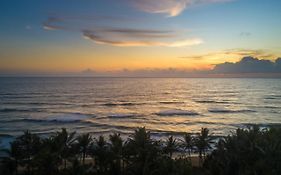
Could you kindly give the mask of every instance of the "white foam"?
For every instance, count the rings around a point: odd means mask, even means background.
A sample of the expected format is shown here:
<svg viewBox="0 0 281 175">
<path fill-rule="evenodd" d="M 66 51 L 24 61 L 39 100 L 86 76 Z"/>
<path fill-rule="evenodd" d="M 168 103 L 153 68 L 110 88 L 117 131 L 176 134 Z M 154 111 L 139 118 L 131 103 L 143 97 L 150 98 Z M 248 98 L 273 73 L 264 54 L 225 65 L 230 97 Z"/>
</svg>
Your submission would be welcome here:
<svg viewBox="0 0 281 175">
<path fill-rule="evenodd" d="M 66 122 L 72 122 L 85 120 L 91 118 L 87 115 L 80 114 L 76 113 L 78 114 L 73 113 L 75 114 L 61 114 L 48 116 L 45 120 L 48 121 Z"/>
<path fill-rule="evenodd" d="M 156 115 L 163 116 L 169 116 L 180 115 L 184 115 L 182 116 L 187 115 L 199 115 L 197 112 L 185 110 L 177 109 L 173 109 L 171 110 L 167 110 L 161 111 L 157 113 L 156 114 Z"/>
</svg>

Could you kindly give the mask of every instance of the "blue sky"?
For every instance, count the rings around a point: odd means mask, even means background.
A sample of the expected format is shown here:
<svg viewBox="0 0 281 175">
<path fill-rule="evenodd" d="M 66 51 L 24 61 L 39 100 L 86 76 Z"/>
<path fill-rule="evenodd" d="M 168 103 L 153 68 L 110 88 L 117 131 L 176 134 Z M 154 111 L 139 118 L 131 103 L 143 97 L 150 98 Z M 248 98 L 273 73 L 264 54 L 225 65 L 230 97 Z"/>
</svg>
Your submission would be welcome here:
<svg viewBox="0 0 281 175">
<path fill-rule="evenodd" d="M 251 56 L 273 60 L 280 56 L 281 42 L 281 1 L 271 0 L 157 0 L 153 1 L 147 0 L 1 0 L 0 5 L 0 64 L 0 70 L 5 71 L 39 71 L 77 71 L 86 69 L 103 70 L 158 68 L 197 69 L 211 69 L 212 65 L 230 61 L 237 61 L 241 58 L 240 52 L 244 51 Z M 194 59 L 200 57 L 202 59 Z"/>
</svg>

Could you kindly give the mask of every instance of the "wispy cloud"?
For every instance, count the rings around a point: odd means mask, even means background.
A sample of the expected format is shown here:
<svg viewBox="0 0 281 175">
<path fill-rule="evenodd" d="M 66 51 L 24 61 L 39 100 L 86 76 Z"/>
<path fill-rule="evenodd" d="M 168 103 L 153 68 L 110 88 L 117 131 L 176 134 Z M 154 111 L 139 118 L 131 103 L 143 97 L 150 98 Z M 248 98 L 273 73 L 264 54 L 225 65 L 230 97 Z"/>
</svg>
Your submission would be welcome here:
<svg viewBox="0 0 281 175">
<path fill-rule="evenodd" d="M 221 51 L 208 53 L 206 54 L 199 55 L 183 56 L 179 58 L 182 58 L 196 60 L 201 60 L 210 59 L 210 57 L 213 57 L 220 60 L 223 58 L 230 57 L 235 57 L 240 58 L 246 56 L 250 56 L 263 58 L 270 59 L 275 57 L 276 56 L 269 51 L 260 49 L 241 49 L 237 48 L 239 49 L 229 49 Z"/>
<path fill-rule="evenodd" d="M 113 33 L 123 35 L 125 36 L 135 38 L 133 37 L 150 38 L 171 38 L 176 36 L 177 35 L 174 31 L 156 30 L 141 29 L 137 29 L 119 28 L 109 28 L 105 29 L 102 29 L 102 32 L 107 33 Z"/>
<path fill-rule="evenodd" d="M 171 30 L 166 30 L 144 29 L 124 28 L 109 26 L 103 27 L 105 26 L 95 25 L 94 27 L 90 27 L 86 25 L 78 27 L 71 23 L 71 18 L 66 19 L 57 17 L 49 17 L 43 24 L 43 28 L 46 30 L 63 30 L 80 32 L 84 38 L 89 39 L 93 41 L 97 44 L 116 46 L 123 47 L 140 47 L 149 46 L 172 47 L 181 47 L 198 45 L 203 43 L 202 39 L 194 37 L 190 37 L 188 38 L 180 35 L 180 32 Z M 74 18 L 76 22 L 78 20 L 85 22 L 85 19 L 81 18 Z M 86 18 L 88 19 L 93 19 L 95 18 Z M 65 24 L 67 21 L 67 25 Z"/>
<path fill-rule="evenodd" d="M 138 9 L 145 12 L 152 13 L 157 13 L 166 14 L 171 17 L 177 16 L 178 15 L 183 12 L 186 8 L 193 5 L 210 3 L 214 3 L 227 2 L 232 0 L 127 0 L 131 3 Z"/>
<path fill-rule="evenodd" d="M 252 35 L 252 33 L 248 32 L 241 32 L 240 35 L 242 37 L 248 37 Z"/>
<path fill-rule="evenodd" d="M 58 22 L 62 22 L 64 20 L 56 17 L 50 17 L 44 22 L 43 23 L 43 28 L 46 30 L 63 30 L 66 28 L 58 25 L 57 24 Z"/>
<path fill-rule="evenodd" d="M 133 2 L 135 7 L 142 11 L 150 13 L 163 13 L 168 15 L 169 16 L 176 16 L 178 15 L 185 9 L 189 2 L 186 0 L 134 0 L 131 2 Z"/>
<path fill-rule="evenodd" d="M 223 54 L 232 55 L 230 54 L 234 55 L 233 54 L 241 57 L 242 56 L 250 56 L 264 58 L 268 58 L 266 59 L 271 58 L 276 56 L 270 52 L 270 51 L 262 49 L 231 49 L 223 51 Z"/>
<path fill-rule="evenodd" d="M 123 47 L 150 46 L 154 46 L 173 47 L 180 47 L 198 45 L 203 43 L 202 39 L 194 38 L 184 40 L 180 40 L 169 42 L 164 42 L 148 40 L 123 40 L 120 38 L 115 40 L 107 38 L 104 36 L 100 36 L 96 34 L 92 31 L 83 31 L 83 36 L 87 39 L 89 39 L 93 41 L 98 44 L 102 44 L 116 46 Z M 156 37 L 156 35 L 153 36 Z M 131 32 L 130 35 L 132 34 Z"/>
</svg>

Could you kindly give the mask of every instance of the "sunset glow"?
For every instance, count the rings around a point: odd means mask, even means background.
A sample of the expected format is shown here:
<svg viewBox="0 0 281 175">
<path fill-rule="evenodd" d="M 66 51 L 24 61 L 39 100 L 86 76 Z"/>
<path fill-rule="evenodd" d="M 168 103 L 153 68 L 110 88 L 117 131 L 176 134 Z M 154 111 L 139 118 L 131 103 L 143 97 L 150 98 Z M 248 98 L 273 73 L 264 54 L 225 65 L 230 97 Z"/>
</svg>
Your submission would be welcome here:
<svg viewBox="0 0 281 175">
<path fill-rule="evenodd" d="M 106 0 L 86 1 L 83 2 L 72 0 L 47 1 L 42 0 L 12 1 L 1 1 L 1 31 L 0 30 L 1 42 L 0 45 L 0 70 L 2 73 L 11 73 L 12 72 L 80 72 L 86 70 L 98 71 L 98 72 L 132 70 L 144 70 L 144 69 L 170 69 L 193 71 L 193 70 L 211 70 L 216 65 L 224 62 L 236 62 L 246 55 L 261 59 L 276 60 L 280 55 L 281 37 L 279 29 L 281 26 L 279 18 L 281 15 L 279 8 L 281 5 L 279 1 L 243 0 L 212 0 L 196 1 L 196 0 Z M 13 10 L 15 1 L 17 2 L 17 8 Z"/>
</svg>

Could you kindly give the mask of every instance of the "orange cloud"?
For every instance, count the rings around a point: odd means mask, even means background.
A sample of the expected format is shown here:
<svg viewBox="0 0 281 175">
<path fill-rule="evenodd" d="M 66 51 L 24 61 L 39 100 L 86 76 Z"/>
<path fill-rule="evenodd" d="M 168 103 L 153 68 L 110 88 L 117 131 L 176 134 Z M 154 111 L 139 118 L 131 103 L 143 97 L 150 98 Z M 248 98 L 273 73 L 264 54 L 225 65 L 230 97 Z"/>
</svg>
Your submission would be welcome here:
<svg viewBox="0 0 281 175">
<path fill-rule="evenodd" d="M 92 32 L 90 31 L 84 31 L 83 34 L 84 38 L 89 39 L 93 41 L 98 44 L 103 44 L 115 46 L 125 47 L 144 46 L 153 46 L 172 47 L 181 47 L 197 45 L 204 43 L 202 42 L 204 41 L 198 38 L 194 38 L 169 42 L 148 41 L 134 41 L 130 40 L 126 41 L 122 40 L 116 40 L 108 39 L 98 36 Z"/>
</svg>

